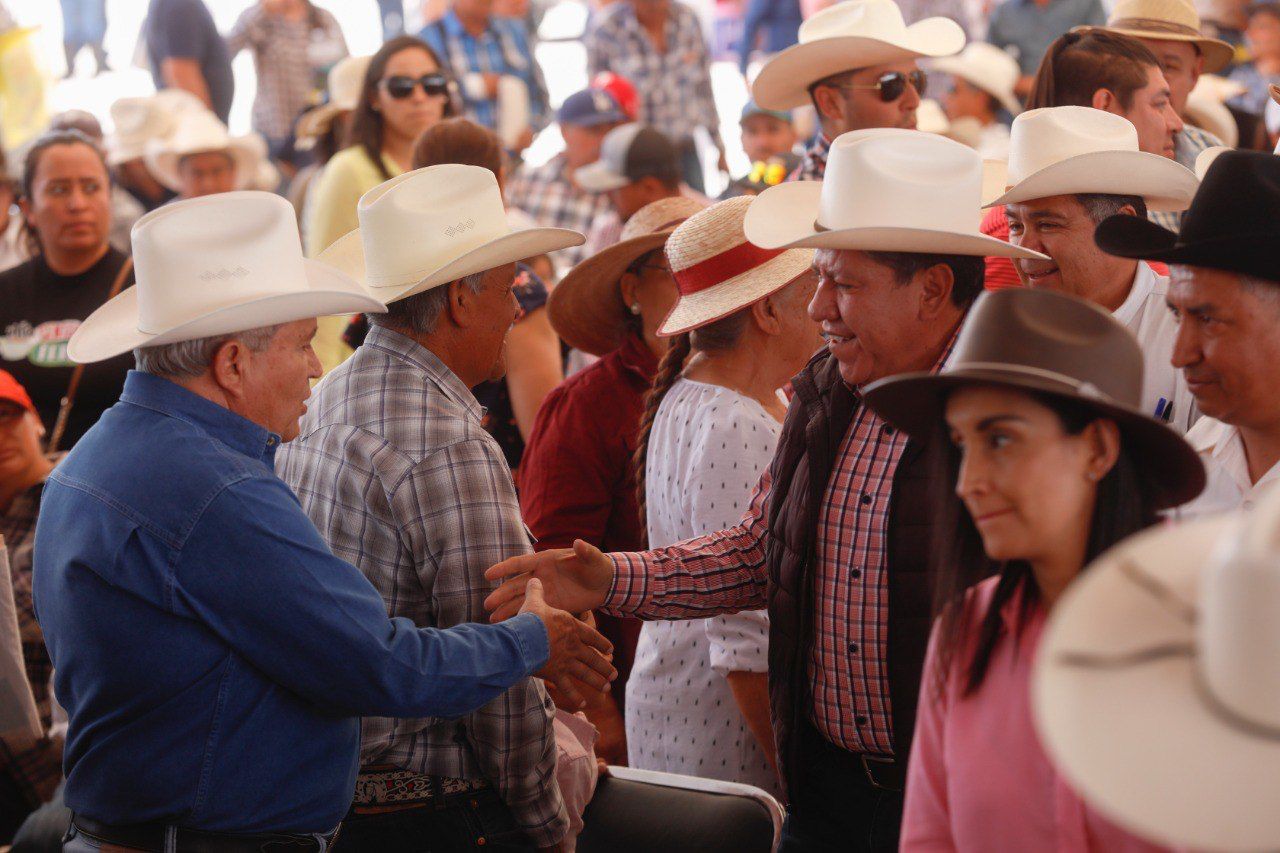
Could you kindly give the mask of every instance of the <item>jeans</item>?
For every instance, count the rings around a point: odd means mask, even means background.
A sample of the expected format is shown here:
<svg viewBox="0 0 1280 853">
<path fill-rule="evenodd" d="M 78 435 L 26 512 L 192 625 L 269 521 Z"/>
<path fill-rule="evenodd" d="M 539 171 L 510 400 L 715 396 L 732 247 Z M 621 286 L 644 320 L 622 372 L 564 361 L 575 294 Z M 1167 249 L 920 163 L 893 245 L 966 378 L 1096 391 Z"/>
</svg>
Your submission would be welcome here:
<svg viewBox="0 0 1280 853">
<path fill-rule="evenodd" d="M 335 853 L 439 853 L 447 851 L 480 849 L 504 853 L 531 853 L 534 848 L 495 791 L 489 790 L 446 796 L 426 803 L 418 808 L 381 814 L 365 815 L 350 813 L 344 821 L 333 849 Z"/>
<path fill-rule="evenodd" d="M 29 816 L 18 830 L 13 840 L 12 853 L 54 853 L 62 848 L 62 839 L 70 825 L 71 811 L 64 805 L 62 785 L 59 787 L 51 801 L 43 805 Z"/>
<path fill-rule="evenodd" d="M 778 853 L 842 852 L 893 853 L 897 852 L 903 804 L 903 793 L 875 788 L 865 775 L 856 756 L 829 743 L 806 722 L 802 722 L 802 742 L 801 775 L 793 781 L 795 800 L 789 808 Z"/>
</svg>

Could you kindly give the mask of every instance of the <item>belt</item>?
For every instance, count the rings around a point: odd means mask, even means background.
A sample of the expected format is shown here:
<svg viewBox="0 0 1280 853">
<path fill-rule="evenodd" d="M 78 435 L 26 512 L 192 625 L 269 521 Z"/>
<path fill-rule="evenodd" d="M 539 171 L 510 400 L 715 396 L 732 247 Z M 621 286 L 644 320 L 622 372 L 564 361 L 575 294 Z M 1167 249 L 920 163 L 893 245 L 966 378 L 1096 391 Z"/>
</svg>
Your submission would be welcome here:
<svg viewBox="0 0 1280 853">
<path fill-rule="evenodd" d="M 898 792 L 904 791 L 906 778 L 905 766 L 896 761 L 895 757 L 860 753 L 854 755 L 858 759 L 864 774 L 873 787 L 880 789 Z"/>
<path fill-rule="evenodd" d="M 72 823 L 79 832 L 102 843 L 156 853 L 167 851 L 172 837 L 173 849 L 180 853 L 314 853 L 324 853 L 331 845 L 338 832 L 336 828 L 328 833 L 314 835 L 286 833 L 238 834 L 205 831 L 173 826 L 165 823 L 154 823 L 127 825 L 107 825 L 80 815 L 73 815 Z"/>
<path fill-rule="evenodd" d="M 352 804 L 359 810 L 367 806 L 379 808 L 396 805 L 415 805 L 446 796 L 476 792 L 488 788 L 490 784 L 485 780 L 459 779 L 426 775 L 404 770 L 373 770 L 367 769 L 358 775 Z"/>
</svg>

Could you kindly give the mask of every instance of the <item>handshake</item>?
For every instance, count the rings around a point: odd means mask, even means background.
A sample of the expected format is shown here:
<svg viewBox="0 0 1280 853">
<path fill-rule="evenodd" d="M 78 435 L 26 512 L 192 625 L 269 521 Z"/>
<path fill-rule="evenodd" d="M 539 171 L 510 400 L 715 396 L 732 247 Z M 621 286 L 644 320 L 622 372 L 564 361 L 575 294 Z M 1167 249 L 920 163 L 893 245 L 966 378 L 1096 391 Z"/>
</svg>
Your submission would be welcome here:
<svg viewBox="0 0 1280 853">
<path fill-rule="evenodd" d="M 493 622 L 498 622 L 522 613 L 532 613 L 542 621 L 547 630 L 549 645 L 548 661 L 536 675 L 553 685 L 569 703 L 580 709 L 586 704 L 581 687 L 603 692 L 616 677 L 617 673 L 611 662 L 612 644 L 574 613 L 588 612 L 604 604 L 613 579 L 613 564 L 603 553 L 579 539 L 571 549 L 559 549 L 512 558 L 490 568 L 485 574 L 488 579 L 503 582 L 484 602 Z"/>
</svg>

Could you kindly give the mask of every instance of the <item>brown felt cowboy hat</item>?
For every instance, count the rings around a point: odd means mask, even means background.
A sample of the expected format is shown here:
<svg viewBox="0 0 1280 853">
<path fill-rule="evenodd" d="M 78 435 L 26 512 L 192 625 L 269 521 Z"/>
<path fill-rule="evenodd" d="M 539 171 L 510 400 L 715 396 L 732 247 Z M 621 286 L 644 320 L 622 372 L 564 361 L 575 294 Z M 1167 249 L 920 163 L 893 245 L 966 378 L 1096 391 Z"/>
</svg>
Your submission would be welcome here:
<svg viewBox="0 0 1280 853">
<path fill-rule="evenodd" d="M 999 385 L 1079 402 L 1118 424 L 1142 478 L 1152 485 L 1159 508 L 1177 506 L 1197 496 L 1205 485 L 1205 472 L 1196 452 L 1174 430 L 1141 411 L 1144 362 L 1137 340 L 1108 313 L 1092 303 L 1048 290 L 1014 288 L 982 294 L 962 328 L 952 357 L 940 373 L 913 373 L 886 378 L 870 385 L 865 392 L 866 403 L 894 425 L 913 436 L 923 437 L 941 426 L 947 395 L 958 387 L 976 384 Z"/>
</svg>

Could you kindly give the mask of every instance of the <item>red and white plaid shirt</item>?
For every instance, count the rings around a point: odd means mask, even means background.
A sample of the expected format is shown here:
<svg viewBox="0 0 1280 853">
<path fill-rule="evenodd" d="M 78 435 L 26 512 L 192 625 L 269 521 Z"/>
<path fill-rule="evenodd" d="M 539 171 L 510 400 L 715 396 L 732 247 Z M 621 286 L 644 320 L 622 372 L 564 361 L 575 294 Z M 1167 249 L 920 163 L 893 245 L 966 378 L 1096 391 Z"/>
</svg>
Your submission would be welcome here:
<svg viewBox="0 0 1280 853">
<path fill-rule="evenodd" d="M 871 410 L 860 406 L 844 438 L 825 496 L 818 530 L 816 628 L 807 659 L 813 698 L 811 717 L 821 733 L 835 744 L 854 752 L 892 755 L 892 727 L 886 661 L 887 614 L 886 529 L 892 480 L 907 438 L 890 427 Z M 765 510 L 772 487 L 769 471 L 764 472 L 747 512 L 738 526 L 666 548 L 640 553 L 614 554 L 615 580 L 605 606 L 611 612 L 655 618 L 693 618 L 766 605 Z"/>
</svg>

